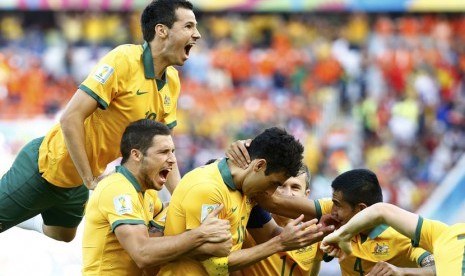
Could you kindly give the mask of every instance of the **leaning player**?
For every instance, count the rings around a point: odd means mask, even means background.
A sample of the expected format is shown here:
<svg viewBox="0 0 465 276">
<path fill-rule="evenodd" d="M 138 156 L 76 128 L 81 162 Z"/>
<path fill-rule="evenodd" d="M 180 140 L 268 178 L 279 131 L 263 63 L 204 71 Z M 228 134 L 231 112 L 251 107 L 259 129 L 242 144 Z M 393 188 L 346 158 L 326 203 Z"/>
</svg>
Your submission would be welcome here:
<svg viewBox="0 0 465 276">
<path fill-rule="evenodd" d="M 321 248 L 330 255 L 336 256 L 341 254 L 341 248 L 347 255 L 353 251 L 351 241 L 352 237 L 365 230 L 384 224 L 389 225 L 404 235 L 412 239 L 413 245 L 421 247 L 433 253 L 435 257 L 437 275 L 465 275 L 465 256 L 464 252 L 465 244 L 465 223 L 460 223 L 450 226 L 439 221 L 426 219 L 416 214 L 409 212 L 391 204 L 385 203 L 377 203 L 363 210 L 350 219 L 347 223 L 332 234 L 326 237 L 321 244 Z"/>
<path fill-rule="evenodd" d="M 251 210 L 255 204 L 251 199 L 253 195 L 267 191 L 273 192 L 291 176 L 296 176 L 301 166 L 303 147 L 295 138 L 279 128 L 271 128 L 264 131 L 253 140 L 248 150 L 252 160 L 247 169 L 240 168 L 228 159 L 223 159 L 212 164 L 195 169 L 184 176 L 172 196 L 165 224 L 165 235 L 176 235 L 197 227 L 208 213 L 209 209 L 224 203 L 225 207 L 220 213 L 218 218 L 230 220 L 233 245 L 231 254 L 224 258 L 210 258 L 202 263 L 191 258 L 184 258 L 168 263 L 162 267 L 159 275 L 207 275 L 211 273 L 218 275 L 226 275 L 230 272 L 238 270 L 252 263 L 265 258 L 277 252 L 290 250 L 309 245 L 322 238 L 323 232 L 319 227 L 308 227 L 315 224 L 315 220 L 300 224 L 303 216 L 290 222 L 283 228 L 277 226 L 265 229 L 259 234 L 264 242 L 251 248 L 241 249 L 244 238 L 245 230 Z"/>
<path fill-rule="evenodd" d="M 291 251 L 280 252 L 250 266 L 241 269 L 242 275 L 252 276 L 269 275 L 294 275 L 309 276 L 318 275 L 320 268 L 320 263 L 323 259 L 323 255 L 319 248 L 318 244 L 314 244 Z M 310 192 L 310 181 L 311 177 L 307 167 L 304 164 L 296 177 L 291 177 L 281 186 L 277 188 L 276 193 L 287 195 L 295 197 L 307 198 Z M 254 215 L 258 212 L 262 212 L 259 206 L 255 206 L 253 210 L 247 226 L 246 236 L 243 247 L 248 248 L 257 244 L 250 233 L 259 228 L 263 227 L 262 223 L 268 223 L 271 217 L 261 223 L 257 223 Z M 274 214 L 272 214 L 273 219 L 283 228 L 291 219 Z"/>
</svg>

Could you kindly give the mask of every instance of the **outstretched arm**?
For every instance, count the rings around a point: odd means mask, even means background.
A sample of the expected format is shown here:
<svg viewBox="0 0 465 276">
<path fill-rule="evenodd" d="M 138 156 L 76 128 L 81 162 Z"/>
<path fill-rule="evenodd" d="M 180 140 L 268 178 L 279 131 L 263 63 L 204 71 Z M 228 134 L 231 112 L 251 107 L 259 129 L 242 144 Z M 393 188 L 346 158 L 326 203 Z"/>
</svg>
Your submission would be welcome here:
<svg viewBox="0 0 465 276">
<path fill-rule="evenodd" d="M 290 218 L 296 218 L 302 214 L 304 214 L 304 222 L 312 219 L 317 218 L 318 214 L 315 205 L 315 201 L 302 197 L 298 197 L 283 195 L 276 193 L 269 195 L 263 192 L 262 194 L 255 196 L 254 199 L 259 205 L 271 213 Z"/>
<path fill-rule="evenodd" d="M 402 209 L 394 205 L 386 203 L 377 203 L 363 210 L 350 219 L 349 222 L 342 226 L 337 230 L 323 239 L 320 247 L 327 253 L 333 256 L 339 255 L 338 248 L 342 249 L 346 253 L 351 253 L 350 239 L 357 234 L 365 229 L 369 229 L 381 224 L 387 224 L 389 225 L 402 234 L 412 239 L 414 238 L 419 216 L 415 214 Z"/>
<path fill-rule="evenodd" d="M 263 236 L 267 236 L 268 240 L 255 246 L 245 249 L 234 251 L 228 256 L 228 268 L 230 272 L 238 270 L 251 265 L 264 259 L 276 253 L 281 252 L 298 249 L 315 243 L 319 241 L 323 238 L 324 234 L 334 230 L 333 226 L 327 227 L 323 227 L 320 225 L 316 225 L 317 219 L 314 220 L 303 222 L 303 215 L 294 220 L 293 220 L 284 227 L 279 227 L 273 219 L 260 229 L 253 229 L 255 238 L 257 235 L 263 238 Z"/>
</svg>

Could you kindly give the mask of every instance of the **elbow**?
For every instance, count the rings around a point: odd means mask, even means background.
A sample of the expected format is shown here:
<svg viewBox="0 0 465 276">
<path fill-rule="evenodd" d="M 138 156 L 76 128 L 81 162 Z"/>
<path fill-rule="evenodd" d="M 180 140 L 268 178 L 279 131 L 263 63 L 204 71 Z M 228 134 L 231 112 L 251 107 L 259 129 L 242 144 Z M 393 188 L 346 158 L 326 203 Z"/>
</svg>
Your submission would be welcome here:
<svg viewBox="0 0 465 276">
<path fill-rule="evenodd" d="M 156 265 L 158 265 L 153 262 L 154 261 L 150 262 L 151 261 L 147 258 L 141 257 L 135 257 L 137 258 L 133 258 L 133 260 L 140 270 L 141 269 L 145 269 L 152 266 Z"/>
</svg>

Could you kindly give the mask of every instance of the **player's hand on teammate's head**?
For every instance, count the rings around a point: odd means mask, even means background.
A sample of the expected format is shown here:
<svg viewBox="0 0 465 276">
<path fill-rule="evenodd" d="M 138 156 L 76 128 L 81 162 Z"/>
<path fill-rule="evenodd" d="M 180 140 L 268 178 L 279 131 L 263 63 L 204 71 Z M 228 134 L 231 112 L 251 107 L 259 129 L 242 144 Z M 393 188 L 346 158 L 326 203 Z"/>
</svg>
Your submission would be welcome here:
<svg viewBox="0 0 465 276">
<path fill-rule="evenodd" d="M 207 242 L 211 242 L 216 243 L 225 241 L 232 238 L 230 228 L 230 224 L 228 220 L 220 219 L 218 217 L 219 214 L 224 207 L 222 203 L 221 205 L 211 211 L 199 227 L 199 229 L 204 235 L 207 239 Z"/>
<path fill-rule="evenodd" d="M 239 140 L 232 143 L 230 145 L 226 151 L 226 157 L 230 159 L 234 164 L 242 168 L 247 168 L 251 161 L 250 158 L 247 148 L 248 147 L 249 147 L 252 140 L 250 139 L 246 139 L 248 140 Z"/>
</svg>

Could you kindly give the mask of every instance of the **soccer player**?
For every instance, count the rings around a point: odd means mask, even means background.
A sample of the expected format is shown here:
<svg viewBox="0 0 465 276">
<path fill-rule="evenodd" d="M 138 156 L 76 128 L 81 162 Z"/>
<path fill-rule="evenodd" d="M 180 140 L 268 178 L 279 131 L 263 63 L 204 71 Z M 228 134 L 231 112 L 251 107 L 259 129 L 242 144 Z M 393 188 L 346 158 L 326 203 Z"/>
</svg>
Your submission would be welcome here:
<svg viewBox="0 0 465 276">
<path fill-rule="evenodd" d="M 365 209 L 354 216 L 343 226 L 323 240 L 321 246 L 323 250 L 333 256 L 341 254 L 341 249 L 348 254 L 352 251 L 350 239 L 358 233 L 370 228 L 385 224 L 389 225 L 404 235 L 412 239 L 413 245 L 421 247 L 432 252 L 435 258 L 437 275 L 465 275 L 465 256 L 464 252 L 465 244 L 465 223 L 460 223 L 450 226 L 438 221 L 426 219 L 416 214 L 404 210 L 396 206 L 386 203 L 377 203 Z"/>
<path fill-rule="evenodd" d="M 319 250 L 318 244 L 313 244 L 296 250 L 277 253 L 259 262 L 246 267 L 241 270 L 242 275 L 252 276 L 271 275 L 305 275 L 309 276 L 318 275 L 320 268 L 320 263 L 323 257 L 322 251 Z M 276 193 L 296 197 L 307 198 L 310 192 L 310 181 L 311 177 L 307 167 L 304 164 L 296 177 L 292 177 L 285 181 L 283 185 L 277 188 Z M 263 227 L 260 225 L 256 225 L 254 214 L 259 206 L 255 206 L 253 210 L 247 226 L 247 230 L 243 246 L 245 248 L 251 247 L 256 245 L 256 241 L 252 237 L 249 232 L 253 232 L 258 227 Z M 274 214 L 272 214 L 273 219 L 283 228 L 291 219 Z"/>
<path fill-rule="evenodd" d="M 153 219 L 155 215 L 162 211 L 163 205 L 154 190 L 161 190 L 176 161 L 174 153 L 174 144 L 170 134 L 170 129 L 164 124 L 147 119 L 141 119 L 129 125 L 123 134 L 120 147 L 122 155 L 121 166 L 116 167 L 116 172 L 103 179 L 92 194 L 86 208 L 85 225 L 82 245 L 83 265 L 83 275 L 142 275 L 143 269 L 161 264 L 187 254 L 193 255 L 193 249 L 198 254 L 208 254 L 222 256 L 228 256 L 232 244 L 229 221 L 216 218 L 222 207 L 213 209 L 203 222 L 198 227 L 175 236 L 159 237 L 149 237 L 149 226 L 155 226 Z"/>
<path fill-rule="evenodd" d="M 191 49 L 201 36 L 198 30 L 192 4 L 185 0 L 154 0 L 142 11 L 141 22 L 142 31 L 145 42 L 141 45 L 132 45 L 128 44 L 117 47 L 103 57 L 79 87 L 65 109 L 59 124 L 55 125 L 44 137 L 34 139 L 21 150 L 9 171 L 2 178 L 0 184 L 0 233 L 24 221 L 20 226 L 41 232 L 54 239 L 69 242 L 74 238 L 78 225 L 82 219 L 85 204 L 89 195 L 88 189 L 95 189 L 97 179 L 109 163 L 120 157 L 119 148 L 114 146 L 115 141 L 119 141 L 125 128 L 130 122 L 145 118 L 161 122 L 172 128 L 177 125 L 176 116 L 177 102 L 180 92 L 180 82 L 177 70 L 171 65 L 183 65 L 188 58 Z M 166 185 L 171 193 L 179 181 L 180 175 L 176 164 L 174 163 Z"/>
<path fill-rule="evenodd" d="M 305 214 L 307 219 L 320 218 L 324 215 L 331 214 L 329 221 L 337 227 L 344 224 L 353 216 L 368 206 L 382 201 L 382 192 L 376 175 L 371 171 L 364 169 L 356 169 L 345 172 L 334 179 L 332 183 L 333 193 L 332 200 L 322 199 L 311 201 L 303 198 L 272 194 L 273 196 L 262 195 L 255 197 L 259 204 L 270 212 L 293 218 L 301 213 Z M 381 226 L 359 233 L 355 239 L 351 240 L 355 253 L 338 261 L 343 275 L 364 275 L 373 269 L 375 271 L 388 269 L 394 271 L 416 275 L 434 275 L 434 257 L 428 252 L 420 248 L 413 247 L 410 240 L 390 227 Z"/>
<path fill-rule="evenodd" d="M 251 210 L 255 204 L 251 199 L 255 194 L 266 191 L 273 192 L 291 176 L 296 176 L 301 166 L 303 147 L 295 138 L 282 129 L 276 128 L 269 128 L 257 136 L 251 143 L 248 150 L 252 160 L 247 169 L 240 168 L 228 159 L 222 159 L 214 163 L 194 169 L 183 177 L 173 194 L 167 214 L 165 228 L 165 236 L 181 234 L 198 226 L 210 211 L 221 204 L 225 206 L 218 217 L 230 221 L 233 240 L 232 253 L 226 258 L 210 258 L 202 262 L 186 257 L 168 263 L 162 266 L 159 275 L 226 275 L 232 271 L 238 270 L 252 263 L 265 258 L 277 252 L 290 250 L 309 245 L 322 238 L 324 229 L 314 225 L 317 220 L 301 223 L 303 216 L 287 224 L 284 228 L 278 227 L 272 219 L 268 227 L 259 232 L 259 237 L 253 237 L 265 241 L 256 246 L 246 249 L 241 249 L 244 240 L 245 230 Z"/>
</svg>

